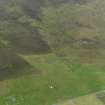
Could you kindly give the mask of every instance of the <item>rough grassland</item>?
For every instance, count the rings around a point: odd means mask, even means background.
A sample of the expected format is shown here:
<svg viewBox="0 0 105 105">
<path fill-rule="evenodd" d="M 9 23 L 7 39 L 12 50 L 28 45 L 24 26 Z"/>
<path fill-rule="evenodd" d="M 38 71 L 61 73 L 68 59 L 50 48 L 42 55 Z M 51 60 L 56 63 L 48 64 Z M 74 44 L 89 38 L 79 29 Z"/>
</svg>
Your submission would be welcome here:
<svg viewBox="0 0 105 105">
<path fill-rule="evenodd" d="M 84 5 L 76 4 L 62 4 L 57 7 L 49 6 L 41 9 L 40 17 L 38 21 L 31 16 L 32 14 L 29 15 L 30 12 L 26 13 L 21 7 L 20 5 L 15 3 L 0 9 L 4 13 L 1 13 L 0 22 L 0 53 L 5 45 L 5 54 L 3 51 L 0 55 L 1 60 L 0 67 L 1 71 L 0 74 L 4 77 L 8 77 L 7 75 L 3 76 L 2 74 L 4 71 L 1 66 L 6 67 L 6 73 L 9 73 L 14 76 L 15 72 L 15 78 L 10 76 L 8 79 L 2 79 L 0 82 L 0 105 L 50 105 L 73 98 L 74 98 L 102 90 L 105 90 L 105 34 L 104 36 L 105 31 L 104 26 L 105 28 L 105 18 L 104 20 L 105 14 L 104 15 L 105 8 L 105 1 L 101 0 L 96 2 Z M 88 105 L 94 105 L 97 100 L 98 105 L 102 104 L 93 94 L 92 96 L 88 96 L 81 98 L 76 99 L 75 102 L 79 105 L 86 104 L 81 100 L 85 100 Z M 11 74 L 8 70 L 12 67 L 13 68 Z M 11 50 L 9 56 L 7 50 L 7 49 Z M 19 76 L 17 77 L 16 69 L 18 72 Z M 29 5 L 33 4 L 33 8 L 34 6 L 33 2 Z M 31 73 L 26 71 L 30 71 L 32 69 Z M 7 62 L 7 56 L 9 60 Z M 20 75 L 23 71 L 23 75 Z M 25 76 L 24 74 L 29 74 Z M 24 67 L 20 68 L 17 67 Z"/>
</svg>

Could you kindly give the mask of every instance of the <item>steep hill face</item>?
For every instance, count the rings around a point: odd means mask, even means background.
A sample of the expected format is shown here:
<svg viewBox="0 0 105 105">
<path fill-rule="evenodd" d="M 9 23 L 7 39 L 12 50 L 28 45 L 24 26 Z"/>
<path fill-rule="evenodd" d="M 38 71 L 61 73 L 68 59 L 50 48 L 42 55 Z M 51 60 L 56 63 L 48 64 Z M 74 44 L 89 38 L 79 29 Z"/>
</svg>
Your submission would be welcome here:
<svg viewBox="0 0 105 105">
<path fill-rule="evenodd" d="M 10 63 L 6 62 L 4 63 L 0 62 L 1 65 L 6 66 L 4 65 L 9 65 L 6 69 L 10 70 L 10 66 L 15 64 L 16 66 L 12 68 L 11 69 L 11 70 L 18 66 L 22 68 L 22 69 L 26 67 L 28 64 L 24 59 L 17 55 L 22 54 L 28 55 L 31 54 L 46 54 L 52 52 L 56 53 L 59 57 L 65 57 L 69 59 L 69 60 L 75 57 L 77 59 L 81 62 L 88 61 L 89 63 L 92 62 L 91 64 L 98 59 L 103 57 L 102 52 L 104 52 L 105 47 L 105 36 L 104 34 L 105 32 L 103 27 L 105 26 L 104 21 L 105 2 L 101 0 L 47 0 L 0 0 L 0 51 L 2 52 L 6 52 L 6 54 L 0 53 L 0 59 L 4 59 L 6 61 L 6 55 L 8 56 Z M 12 54 L 15 59 L 10 59 Z M 5 47 L 5 50 L 1 49 Z M 93 61 L 90 60 L 92 57 Z M 89 59 L 86 61 L 87 57 Z M 18 62 L 22 62 L 21 64 Z M 80 57 L 83 56 L 83 58 Z M 1 70 L 2 72 L 2 67 Z"/>
<path fill-rule="evenodd" d="M 19 0 L 17 3 L 15 0 L 15 2 L 11 0 L 11 2 L 5 2 L 5 3 L 0 9 L 1 13 L 0 14 L 0 32 L 2 40 L 8 41 L 7 42 L 10 48 L 12 49 L 12 47 L 21 53 L 23 52 L 24 53 L 30 52 L 34 53 L 38 53 L 47 52 L 49 51 L 49 47 L 48 46 L 41 37 L 41 36 L 36 29 L 33 29 L 30 24 L 34 22 L 34 21 L 33 17 L 29 14 L 27 14 L 25 9 L 24 6 L 19 3 Z M 31 12 L 34 14 L 37 14 L 33 12 Z M 30 6 L 26 7 L 28 8 L 29 7 L 30 9 Z"/>
</svg>

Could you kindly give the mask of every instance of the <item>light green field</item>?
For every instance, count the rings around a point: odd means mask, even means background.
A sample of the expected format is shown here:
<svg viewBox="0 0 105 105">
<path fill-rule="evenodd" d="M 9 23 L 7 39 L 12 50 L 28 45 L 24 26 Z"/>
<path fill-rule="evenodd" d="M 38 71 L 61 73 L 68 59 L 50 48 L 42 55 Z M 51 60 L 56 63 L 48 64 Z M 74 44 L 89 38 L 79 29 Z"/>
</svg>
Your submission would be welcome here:
<svg viewBox="0 0 105 105">
<path fill-rule="evenodd" d="M 6 81 L 1 82 L 2 88 L 1 86 L 0 93 L 1 93 L 0 100 L 0 105 L 44 105 L 50 105 L 57 102 L 61 100 L 69 99 L 75 97 L 87 94 L 91 92 L 93 92 L 105 89 L 105 74 L 104 70 L 98 70 L 94 68 L 86 68 L 76 64 L 77 65 L 72 65 L 72 67 L 70 68 L 65 64 L 63 60 L 61 60 L 54 54 L 49 54 L 47 55 L 42 55 L 36 56 L 38 55 L 27 56 L 23 56 L 23 58 L 27 60 L 30 64 L 35 65 L 33 66 L 39 70 L 39 72 L 38 73 L 34 73 L 31 75 L 20 77 L 22 78 L 13 79 Z M 75 71 L 73 72 L 70 70 L 74 69 Z M 78 69 L 78 70 L 75 69 L 79 68 Z M 5 88 L 2 87 L 4 86 Z"/>
</svg>

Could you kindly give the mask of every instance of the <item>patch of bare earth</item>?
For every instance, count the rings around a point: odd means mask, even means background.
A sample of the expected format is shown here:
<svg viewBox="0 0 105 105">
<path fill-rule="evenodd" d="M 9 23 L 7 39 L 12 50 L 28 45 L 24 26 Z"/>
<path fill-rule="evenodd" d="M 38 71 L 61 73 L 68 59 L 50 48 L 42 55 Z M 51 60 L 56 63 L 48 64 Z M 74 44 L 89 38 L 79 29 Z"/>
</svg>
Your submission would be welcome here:
<svg viewBox="0 0 105 105">
<path fill-rule="evenodd" d="M 59 103 L 53 105 L 105 105 L 102 100 L 98 97 L 100 93 L 101 94 L 104 92 L 99 92 L 97 93 L 93 93 L 88 95 L 77 97 L 79 98 L 76 98 L 62 102 L 57 102 Z"/>
</svg>

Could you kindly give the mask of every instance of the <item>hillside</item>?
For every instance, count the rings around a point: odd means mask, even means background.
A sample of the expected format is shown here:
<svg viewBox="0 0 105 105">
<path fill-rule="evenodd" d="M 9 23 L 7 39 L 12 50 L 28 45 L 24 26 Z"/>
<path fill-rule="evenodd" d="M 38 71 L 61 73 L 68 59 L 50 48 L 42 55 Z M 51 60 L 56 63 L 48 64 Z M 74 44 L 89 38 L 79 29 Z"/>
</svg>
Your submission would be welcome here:
<svg viewBox="0 0 105 105">
<path fill-rule="evenodd" d="M 0 105 L 58 105 L 55 103 L 61 103 L 65 105 L 67 99 L 67 105 L 84 105 L 83 99 L 87 100 L 86 101 L 85 105 L 91 105 L 96 104 L 95 100 L 102 105 L 105 103 L 105 91 L 104 93 L 105 87 L 105 31 L 104 26 L 105 28 L 105 1 L 101 0 L 0 0 Z M 73 99 L 76 103 L 72 103 L 72 97 Z M 95 99 L 91 102 L 91 98 Z M 99 91 L 98 95 L 96 93 Z"/>
</svg>

